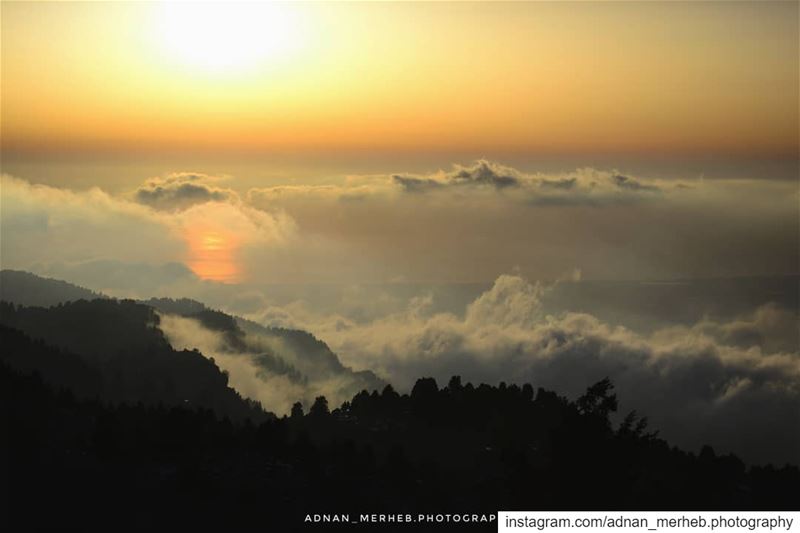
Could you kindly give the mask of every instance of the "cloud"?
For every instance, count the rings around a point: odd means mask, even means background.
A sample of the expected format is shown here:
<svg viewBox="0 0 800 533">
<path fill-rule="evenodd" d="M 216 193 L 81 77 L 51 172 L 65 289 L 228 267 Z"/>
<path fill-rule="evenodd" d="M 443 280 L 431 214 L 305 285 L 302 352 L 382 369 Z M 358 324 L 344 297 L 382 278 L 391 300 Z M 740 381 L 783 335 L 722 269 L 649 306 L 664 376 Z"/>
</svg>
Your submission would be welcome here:
<svg viewBox="0 0 800 533">
<path fill-rule="evenodd" d="M 461 200 L 467 195 L 483 195 L 497 193 L 501 199 L 518 201 L 531 205 L 601 205 L 618 202 L 653 199 L 659 194 L 684 190 L 690 187 L 682 183 L 651 180 L 622 175 L 614 171 L 603 171 L 587 168 L 568 173 L 547 175 L 535 173 L 530 174 L 487 160 L 477 160 L 470 166 L 454 165 L 450 171 L 441 170 L 428 174 L 393 174 L 389 176 L 373 176 L 351 177 L 343 184 L 307 185 L 286 185 L 250 189 L 247 194 L 248 202 L 257 205 L 315 197 L 328 200 L 346 200 L 370 198 L 392 198 L 397 200 L 400 195 L 407 194 L 419 200 L 424 195 L 455 195 Z"/>
<path fill-rule="evenodd" d="M 4 174 L 0 180 L 2 188 L 0 218 L 2 225 L 2 266 L 28 268 L 33 265 L 54 262 L 71 263 L 99 259 L 138 262 L 165 262 L 178 260 L 184 251 L 184 245 L 179 236 L 171 230 L 168 219 L 139 204 L 112 196 L 97 188 L 79 192 L 34 184 Z"/>
<path fill-rule="evenodd" d="M 233 190 L 219 187 L 212 185 L 224 178 L 195 173 L 173 173 L 166 176 L 150 178 L 139 188 L 134 192 L 134 197 L 137 202 L 150 206 L 156 209 L 171 210 L 178 210 L 185 209 L 191 206 L 208 202 L 221 202 L 238 201 L 238 195 Z"/>
<path fill-rule="evenodd" d="M 295 205 L 302 205 L 307 202 L 322 203 L 340 203 L 345 204 L 360 201 L 393 201 L 399 192 L 385 176 L 350 176 L 342 184 L 302 185 L 282 185 L 252 188 L 248 190 L 245 196 L 246 203 L 255 207 L 271 209 L 277 206 L 283 207 Z"/>
<path fill-rule="evenodd" d="M 355 373 L 340 365 L 335 355 L 331 354 L 324 345 L 309 345 L 310 336 L 296 332 L 270 332 L 266 330 L 256 333 L 248 330 L 234 346 L 225 334 L 205 328 L 198 320 L 167 314 L 161 314 L 160 327 L 173 347 L 177 349 L 197 349 L 207 357 L 212 358 L 221 368 L 229 373 L 229 382 L 240 394 L 260 402 L 264 408 L 279 415 L 289 414 L 293 404 L 299 400 L 308 410 L 317 396 L 323 395 L 334 405 L 339 405 L 364 389 L 380 388 L 385 384 L 370 373 Z M 291 342 L 299 336 L 304 350 L 302 354 Z"/>
<path fill-rule="evenodd" d="M 549 289 L 516 276 L 500 275 L 493 286 L 468 305 L 464 314 L 430 313 L 431 297 L 412 298 L 406 310 L 361 324 L 340 315 L 316 316 L 301 308 L 267 309 L 260 319 L 265 322 L 289 322 L 314 332 L 337 352 L 344 362 L 356 368 L 370 368 L 406 391 L 419 376 L 433 376 L 442 382 L 457 374 L 470 381 L 532 383 L 576 396 L 589 384 L 609 375 L 615 381 L 624 410 L 636 410 L 645 414 L 670 442 L 696 450 L 704 443 L 741 454 L 752 461 L 800 461 L 800 428 L 795 424 L 800 416 L 800 350 L 796 335 L 779 342 L 764 341 L 798 318 L 793 313 L 766 305 L 750 316 L 723 323 L 704 320 L 691 327 L 661 329 L 650 334 L 635 333 L 623 327 L 610 325 L 587 313 L 567 312 L 556 315 L 543 315 L 542 298 Z M 752 330 L 761 331 L 761 337 L 751 336 Z"/>
<path fill-rule="evenodd" d="M 293 381 L 288 375 L 264 375 L 252 359 L 253 354 L 230 353 L 226 348 L 224 334 L 204 328 L 197 320 L 170 315 L 161 315 L 160 326 L 174 349 L 197 349 L 204 355 L 214 360 L 217 365 L 229 374 L 229 384 L 243 396 L 259 401 L 263 407 L 279 414 L 283 414 L 289 411 L 293 402 L 305 396 L 303 384 Z"/>
<path fill-rule="evenodd" d="M 705 318 L 690 328 L 677 328 L 670 331 L 675 335 L 707 335 L 727 345 L 744 348 L 757 347 L 768 353 L 797 351 L 800 340 L 800 331 L 798 327 L 798 315 L 773 303 L 769 303 L 759 307 L 756 311 L 749 316 L 741 316 L 726 322 Z"/>
<path fill-rule="evenodd" d="M 670 279 L 771 274 L 795 271 L 798 260 L 797 184 L 769 181 L 662 180 L 588 168 L 562 173 L 530 173 L 482 160 L 473 164 L 422 175 L 398 174 L 352 176 L 322 184 L 287 184 L 236 191 L 236 181 L 195 173 L 178 173 L 151 179 L 126 195 L 113 196 L 99 190 L 75 192 L 34 185 L 8 177 L 3 193 L 3 250 L 7 266 L 44 272 L 49 263 L 79 265 L 99 261 L 156 264 L 181 262 L 197 269 L 208 242 L 223 243 L 230 252 L 227 266 L 218 268 L 219 278 L 277 283 L 319 282 L 358 283 L 396 280 L 441 282 L 468 281 L 486 282 L 515 268 L 531 279 L 555 279 L 569 268 L 578 266 L 586 279 Z"/>
<path fill-rule="evenodd" d="M 258 208 L 286 211 L 296 222 L 301 232 L 337 246 L 348 245 L 354 262 L 375 264 L 381 280 L 399 279 L 435 281 L 487 281 L 518 265 L 529 278 L 554 279 L 569 267 L 578 266 L 588 279 L 671 279 L 795 272 L 798 259 L 797 184 L 765 181 L 659 180 L 588 168 L 565 173 L 526 173 L 483 160 L 473 165 L 422 175 L 367 176 L 335 184 L 264 187 L 249 190 L 246 202 Z"/>
<path fill-rule="evenodd" d="M 463 193 L 470 190 L 492 190 L 505 193 L 506 198 L 515 198 L 533 205 L 555 204 L 560 205 L 599 205 L 616 202 L 651 199 L 658 193 L 681 189 L 681 183 L 665 183 L 622 175 L 615 172 L 606 172 L 593 169 L 580 169 L 572 173 L 560 175 L 529 174 L 486 160 L 478 160 L 471 166 L 454 165 L 453 169 L 423 176 L 403 175 L 393 175 L 391 180 L 405 192 L 410 193 L 440 192 L 448 190 Z"/>
<path fill-rule="evenodd" d="M 426 190 L 447 187 L 491 187 L 497 189 L 502 189 L 508 187 L 516 187 L 521 184 L 520 175 L 517 171 L 485 160 L 479 160 L 471 167 L 466 167 L 455 165 L 453 171 L 428 177 L 418 177 L 398 175 L 391 176 L 393 180 L 407 192 L 421 192 Z"/>
<path fill-rule="evenodd" d="M 233 193 L 225 194 L 226 201 L 217 201 L 213 195 L 202 201 L 203 196 L 180 197 L 187 185 L 204 185 L 213 178 L 192 174 L 176 174 L 163 179 L 149 180 L 143 189 L 160 196 L 156 206 L 142 204 L 129 196 L 113 196 L 97 188 L 78 192 L 31 183 L 3 174 L 0 219 L 2 226 L 2 268 L 18 268 L 69 279 L 118 295 L 137 295 L 136 291 L 160 291 L 162 287 L 172 284 L 183 287 L 197 279 L 187 269 L 188 265 L 229 261 L 242 271 L 257 271 L 247 258 L 254 255 L 257 261 L 272 250 L 285 256 L 286 250 L 299 247 L 294 220 L 283 211 L 272 212 L 243 204 Z"/>
<path fill-rule="evenodd" d="M 617 174 L 611 177 L 613 183 L 619 188 L 634 191 L 648 191 L 657 192 L 661 190 L 658 186 L 643 184 L 642 182 L 629 177 Z"/>
</svg>

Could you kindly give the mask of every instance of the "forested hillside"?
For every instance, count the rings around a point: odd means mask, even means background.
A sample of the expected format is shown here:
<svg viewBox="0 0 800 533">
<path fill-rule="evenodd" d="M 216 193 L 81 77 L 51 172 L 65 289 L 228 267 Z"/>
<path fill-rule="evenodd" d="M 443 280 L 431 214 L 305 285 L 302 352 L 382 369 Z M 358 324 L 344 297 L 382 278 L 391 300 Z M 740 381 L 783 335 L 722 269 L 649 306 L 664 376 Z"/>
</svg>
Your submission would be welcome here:
<svg viewBox="0 0 800 533">
<path fill-rule="evenodd" d="M 797 466 L 747 465 L 733 455 L 717 455 L 709 446 L 695 453 L 671 447 L 648 424 L 644 413 L 621 413 L 621 423 L 611 422 L 619 404 L 610 379 L 587 385 L 586 393 L 573 400 L 530 384 L 473 385 L 455 376 L 443 387 L 431 378 L 420 378 L 408 395 L 397 393 L 391 385 L 367 386 L 340 405 L 332 405 L 320 394 L 307 410 L 298 401 L 287 417 L 276 417 L 229 386 L 227 373 L 198 351 L 173 349 L 159 326 L 163 312 L 190 318 L 223 337 L 226 351 L 249 353 L 267 336 L 279 338 L 301 354 L 293 366 L 273 352 L 262 352 L 264 370 L 296 372 L 298 380 L 325 374 L 346 375 L 349 371 L 325 345 L 307 333 L 262 327 L 188 301 L 165 300 L 148 305 L 128 300 L 97 299 L 63 303 L 47 308 L 0 303 L 0 382 L 3 428 L 3 479 L 0 501 L 4 529 L 16 531 L 51 529 L 97 531 L 297 531 L 309 529 L 305 515 L 325 513 L 493 513 L 501 509 L 733 509 L 800 509 L 800 471 Z M 493 523 L 459 524 L 459 529 L 494 529 Z M 420 529 L 439 530 L 447 527 L 433 524 Z"/>
<path fill-rule="evenodd" d="M 214 362 L 195 351 L 173 350 L 158 327 L 159 318 L 152 308 L 131 301 L 99 300 L 81 300 L 48 308 L 34 307 L 19 307 L 0 301 L 0 319 L 4 361 L 20 369 L 40 371 L 44 377 L 60 385 L 70 375 L 81 375 L 81 382 L 91 379 L 91 386 L 75 388 L 79 395 L 95 394 L 102 399 L 115 402 L 142 402 L 150 404 L 181 405 L 187 404 L 215 409 L 218 413 L 237 419 L 251 418 L 260 419 L 266 416 L 258 405 L 243 398 L 228 385 L 228 377 Z M 41 341 L 69 354 L 59 354 L 42 346 Z M 18 333 L 23 332 L 40 343 L 34 343 Z"/>
<path fill-rule="evenodd" d="M 112 404 L 77 398 L 71 392 L 45 385 L 38 376 L 21 373 L 1 364 L 2 416 L 7 430 L 2 453 L 7 458 L 2 515 L 8 530 L 63 529 L 137 531 L 295 531 L 315 529 L 303 521 L 308 513 L 492 513 L 500 509 L 797 509 L 800 492 L 800 473 L 796 467 L 747 467 L 734 456 L 718 456 L 709 448 L 696 455 L 673 449 L 649 432 L 642 420 L 631 414 L 620 427 L 613 428 L 607 419 L 617 403 L 610 382 L 602 381 L 573 403 L 549 391 L 523 387 L 461 384 L 457 377 L 441 390 L 432 379 L 420 379 L 410 395 L 399 395 L 391 389 L 359 395 L 332 412 L 321 397 L 306 415 L 298 408 L 287 418 L 235 424 L 205 408 L 134 404 Z M 493 524 L 460 524 L 459 529 L 494 530 Z M 38 512 L 41 501 L 48 501 L 48 513 Z M 429 525 L 421 530 L 443 530 L 448 526 Z"/>
</svg>

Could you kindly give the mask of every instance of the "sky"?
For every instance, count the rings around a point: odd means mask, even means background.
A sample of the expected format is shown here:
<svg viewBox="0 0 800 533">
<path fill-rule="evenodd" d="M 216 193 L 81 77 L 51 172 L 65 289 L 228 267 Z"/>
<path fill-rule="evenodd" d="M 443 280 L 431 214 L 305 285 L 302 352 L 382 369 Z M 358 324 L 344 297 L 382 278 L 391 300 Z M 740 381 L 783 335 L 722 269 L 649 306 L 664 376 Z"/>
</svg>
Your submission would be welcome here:
<svg viewBox="0 0 800 533">
<path fill-rule="evenodd" d="M 144 248 L 139 260 L 146 263 L 178 261 L 203 278 L 224 281 L 324 282 L 353 281 L 488 282 L 513 269 L 535 278 L 555 279 L 576 268 L 595 279 L 651 279 L 788 273 L 797 271 L 796 185 L 798 166 L 798 4 L 793 2 L 315 3 L 2 2 L 2 167 L 4 177 L 85 195 L 108 194 L 128 216 L 142 205 L 166 242 Z M 42 262 L 121 259 L 122 254 L 87 235 L 87 256 L 37 257 L 37 249 L 4 252 L 7 264 L 30 268 Z M 513 176 L 508 187 L 480 177 L 481 170 Z M 428 178 L 450 187 L 413 187 Z M 5 206 L 12 216 L 21 205 Z M 468 179 L 454 177 L 463 168 Z"/>
<path fill-rule="evenodd" d="M 354 171 L 424 171 L 488 156 L 510 164 L 547 162 L 551 165 L 615 164 L 675 161 L 766 160 L 795 160 L 798 143 L 798 6 L 793 2 L 307 3 L 283 3 L 2 2 L 3 155 L 8 171 L 40 169 L 44 179 L 71 186 L 45 163 L 66 161 L 93 174 L 78 183 L 113 188 L 135 176 L 136 169 L 202 170 L 168 166 L 189 163 L 268 180 L 293 179 L 281 173 L 292 170 L 307 181 Z M 125 176 L 106 175 L 102 169 L 126 167 Z"/>
<path fill-rule="evenodd" d="M 577 269 L 585 279 L 651 280 L 797 273 L 798 256 L 798 4 L 794 2 L 280 3 L 106 2 L 2 2 L 2 152 L 4 227 L 3 261 L 11 267 L 32 269 L 96 261 L 181 264 L 202 279 L 229 283 L 490 282 L 508 271 L 554 281 Z M 107 228 L 131 235 L 122 243 Z"/>
<path fill-rule="evenodd" d="M 643 409 L 672 442 L 694 448 L 705 442 L 759 460 L 796 461 L 800 433 L 787 431 L 800 408 L 800 340 L 797 335 L 800 225 L 799 140 L 800 3 L 792 2 L 303 3 L 9 2 L 0 2 L 0 266 L 67 280 L 116 297 L 190 297 L 262 325 L 304 329 L 327 343 L 347 367 L 373 372 L 404 391 L 422 374 L 446 382 L 455 372 L 470 380 L 532 382 L 576 396 L 590 383 L 611 375 L 626 408 Z M 214 334 L 184 320 L 167 319 L 162 327 L 174 346 L 199 348 L 230 370 L 234 387 L 281 413 L 300 395 L 320 392 L 259 381 L 248 353 L 234 357 Z M 323 382 L 335 404 L 339 385 Z"/>
</svg>

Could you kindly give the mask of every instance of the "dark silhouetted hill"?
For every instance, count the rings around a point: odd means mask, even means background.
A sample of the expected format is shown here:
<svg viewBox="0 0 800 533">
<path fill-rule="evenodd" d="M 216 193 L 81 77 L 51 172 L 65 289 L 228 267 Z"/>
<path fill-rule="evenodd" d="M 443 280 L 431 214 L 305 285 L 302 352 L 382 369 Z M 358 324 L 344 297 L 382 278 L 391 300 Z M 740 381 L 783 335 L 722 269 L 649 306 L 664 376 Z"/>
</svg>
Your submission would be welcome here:
<svg viewBox="0 0 800 533">
<path fill-rule="evenodd" d="M 152 308 L 129 300 L 98 299 L 90 301 L 81 300 L 51 307 L 20 307 L 0 301 L 0 322 L 4 327 L 0 332 L 3 336 L 3 359 L 18 369 L 39 370 L 47 380 L 64 374 L 67 364 L 70 371 L 79 372 L 78 366 L 89 368 L 101 381 L 100 392 L 103 399 L 116 402 L 162 403 L 168 405 L 196 405 L 214 409 L 219 413 L 238 419 L 253 417 L 260 419 L 268 415 L 251 401 L 244 399 L 228 385 L 228 376 L 198 351 L 177 351 L 171 347 L 158 327 L 159 317 Z M 60 358 L 54 353 L 43 354 L 39 347 L 42 342 L 71 354 Z M 37 342 L 25 342 L 14 330 L 18 330 Z M 94 391 L 77 388 L 79 395 Z"/>
<path fill-rule="evenodd" d="M 454 376 L 444 388 L 432 378 L 420 378 L 409 394 L 399 394 L 389 385 L 365 388 L 337 407 L 320 395 L 307 410 L 297 403 L 288 417 L 275 418 L 228 387 L 227 375 L 199 352 L 173 349 L 160 329 L 160 311 L 192 318 L 210 330 L 224 334 L 231 352 L 256 350 L 268 368 L 302 380 L 325 374 L 353 375 L 323 343 L 303 332 L 263 327 L 186 300 L 140 302 L 97 299 L 60 303 L 47 308 L 0 302 L 0 458 L 0 527 L 5 531 L 352 531 L 354 525 L 305 524 L 307 514 L 346 513 L 355 518 L 366 513 L 459 514 L 494 513 L 499 509 L 564 510 L 800 510 L 800 472 L 796 466 L 747 466 L 734 455 L 718 455 L 708 446 L 696 454 L 670 446 L 634 411 L 617 424 L 610 422 L 618 406 L 613 384 L 607 379 L 591 385 L 575 401 L 532 385 L 474 385 Z M 432 524 L 380 525 L 382 531 L 496 530 L 495 523 Z"/>
<path fill-rule="evenodd" d="M 37 373 L 48 383 L 58 388 L 66 388 L 83 397 L 93 398 L 102 396 L 104 392 L 104 381 L 101 371 L 93 367 L 83 358 L 73 353 L 54 348 L 41 341 L 34 341 L 20 331 L 0 325 L 0 343 L 3 348 L 0 352 L 0 360 L 11 368 L 26 374 Z"/>
<path fill-rule="evenodd" d="M 607 417 L 617 406 L 611 383 L 605 380 L 588 388 L 585 395 L 573 403 L 547 390 L 513 386 L 463 385 L 457 377 L 441 390 L 433 379 L 420 379 L 410 395 L 399 395 L 388 386 L 381 392 L 363 392 L 332 412 L 320 397 L 307 415 L 296 408 L 291 417 L 236 425 L 201 407 L 150 405 L 109 405 L 48 386 L 38 376 L 22 373 L 0 364 L 0 408 L 6 436 L 0 443 L 5 462 L 0 507 L 4 530 L 168 531 L 319 531 L 321 526 L 303 522 L 307 514 L 346 513 L 355 519 L 363 513 L 459 514 L 494 513 L 499 509 L 588 510 L 787 510 L 800 508 L 800 471 L 795 467 L 747 467 L 734 456 L 718 456 L 707 446 L 697 455 L 672 448 L 647 430 L 645 423 L 633 414 L 615 429 Z M 497 530 L 494 523 L 429 524 L 380 525 L 382 531 Z M 353 530 L 352 524 L 325 524 L 324 531 Z"/>
<path fill-rule="evenodd" d="M 41 277 L 28 272 L 13 270 L 0 270 L 0 300 L 20 305 L 49 307 L 61 303 L 83 299 L 90 300 L 104 297 L 103 295 L 64 281 Z"/>
<path fill-rule="evenodd" d="M 112 353 L 116 365 L 127 359 L 134 366 L 138 353 L 169 350 L 169 345 L 158 327 L 159 317 L 149 309 L 154 308 L 160 312 L 198 320 L 207 329 L 224 334 L 225 350 L 232 355 L 246 354 L 261 370 L 261 376 L 279 375 L 287 377 L 293 382 L 305 385 L 335 380 L 345 394 L 353 394 L 363 389 L 381 388 L 387 384 L 370 371 L 356 371 L 344 366 L 326 344 L 304 331 L 262 327 L 255 323 L 208 308 L 202 303 L 188 299 L 154 298 L 140 303 L 139 308 L 134 301 L 120 302 L 107 298 L 105 303 L 93 302 L 104 296 L 66 282 L 42 277 L 22 271 L 2 270 L 0 301 L 33 308 L 9 314 L 12 307 L 3 307 L 0 322 L 72 352 L 101 359 Z M 68 309 L 49 312 L 45 309 L 34 310 L 35 307 L 52 307 L 69 303 Z M 88 334 L 92 330 L 103 334 Z"/>
</svg>

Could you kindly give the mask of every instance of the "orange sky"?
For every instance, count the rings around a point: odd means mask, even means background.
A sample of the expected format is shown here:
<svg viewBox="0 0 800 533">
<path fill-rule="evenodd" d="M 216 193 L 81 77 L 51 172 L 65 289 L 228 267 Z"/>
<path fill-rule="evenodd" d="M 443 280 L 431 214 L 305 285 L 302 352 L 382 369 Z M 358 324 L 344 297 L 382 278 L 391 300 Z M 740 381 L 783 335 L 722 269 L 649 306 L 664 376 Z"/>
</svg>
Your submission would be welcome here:
<svg viewBox="0 0 800 533">
<path fill-rule="evenodd" d="M 34 158 L 53 153 L 164 153 L 176 150 L 223 153 L 293 150 L 310 153 L 341 150 L 422 151 L 494 150 L 551 152 L 621 152 L 657 155 L 717 153 L 741 156 L 788 156 L 798 147 L 798 3 L 575 3 L 299 4 L 250 7 L 235 4 L 173 7 L 150 3 L 2 3 L 2 140 L 4 153 Z M 275 36 L 271 42 L 259 40 L 266 34 Z"/>
</svg>

